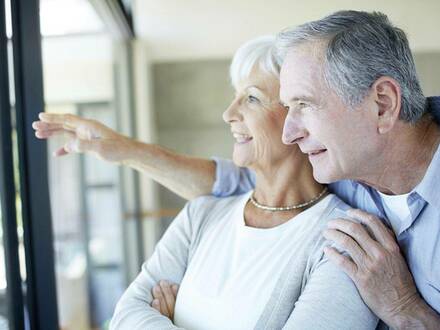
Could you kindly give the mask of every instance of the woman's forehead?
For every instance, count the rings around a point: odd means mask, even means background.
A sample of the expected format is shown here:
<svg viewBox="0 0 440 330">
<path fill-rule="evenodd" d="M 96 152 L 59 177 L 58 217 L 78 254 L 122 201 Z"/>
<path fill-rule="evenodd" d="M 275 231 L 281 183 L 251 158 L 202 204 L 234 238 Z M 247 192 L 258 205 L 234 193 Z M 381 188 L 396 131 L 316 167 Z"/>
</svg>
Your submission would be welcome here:
<svg viewBox="0 0 440 330">
<path fill-rule="evenodd" d="M 257 89 L 262 92 L 266 94 L 276 94 L 278 97 L 279 91 L 279 79 L 272 74 L 264 72 L 260 70 L 254 70 L 248 75 L 240 79 L 235 87 L 236 91 L 245 91 L 253 89 Z"/>
</svg>

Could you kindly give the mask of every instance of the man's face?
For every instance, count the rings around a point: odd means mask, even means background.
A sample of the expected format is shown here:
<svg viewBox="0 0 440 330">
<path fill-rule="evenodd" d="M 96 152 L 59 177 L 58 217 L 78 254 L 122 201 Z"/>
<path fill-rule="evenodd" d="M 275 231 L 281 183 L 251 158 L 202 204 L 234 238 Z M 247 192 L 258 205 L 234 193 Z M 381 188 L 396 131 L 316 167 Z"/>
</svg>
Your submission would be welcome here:
<svg viewBox="0 0 440 330">
<path fill-rule="evenodd" d="M 324 46 L 317 44 L 305 44 L 291 50 L 286 57 L 281 69 L 280 80 L 280 100 L 289 110 L 283 129 L 283 142 L 287 144 L 297 143 L 303 153 L 307 153 L 312 166 L 315 179 L 323 183 L 328 183 L 343 179 L 355 179 L 362 180 L 369 175 L 375 159 L 380 149 L 377 130 L 377 123 L 378 115 L 376 104 L 371 96 L 366 96 L 364 101 L 355 109 L 350 109 L 344 104 L 339 96 L 326 85 L 323 74 L 324 52 Z"/>
</svg>

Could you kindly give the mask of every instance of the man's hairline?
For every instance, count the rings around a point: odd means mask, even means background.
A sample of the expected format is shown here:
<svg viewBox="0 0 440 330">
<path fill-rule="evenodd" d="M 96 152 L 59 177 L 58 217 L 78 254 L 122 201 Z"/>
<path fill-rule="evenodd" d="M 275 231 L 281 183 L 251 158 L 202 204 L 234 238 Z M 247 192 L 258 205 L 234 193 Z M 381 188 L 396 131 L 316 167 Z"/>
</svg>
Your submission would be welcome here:
<svg viewBox="0 0 440 330">
<path fill-rule="evenodd" d="M 286 59 L 292 51 L 298 51 L 307 55 L 311 55 L 315 61 L 319 64 L 320 74 L 324 82 L 325 81 L 326 51 L 331 38 L 331 36 L 327 38 L 314 38 L 310 40 L 303 40 L 295 45 L 292 45 L 286 49 L 285 55 L 282 61 L 280 68 L 280 79 L 281 77 L 281 71 Z M 325 82 L 324 83 L 328 90 L 337 94 L 335 90 Z M 284 103 L 281 99 L 281 92 L 280 95 L 280 102 Z M 280 93 L 281 91 L 281 78 L 280 80 Z"/>
</svg>

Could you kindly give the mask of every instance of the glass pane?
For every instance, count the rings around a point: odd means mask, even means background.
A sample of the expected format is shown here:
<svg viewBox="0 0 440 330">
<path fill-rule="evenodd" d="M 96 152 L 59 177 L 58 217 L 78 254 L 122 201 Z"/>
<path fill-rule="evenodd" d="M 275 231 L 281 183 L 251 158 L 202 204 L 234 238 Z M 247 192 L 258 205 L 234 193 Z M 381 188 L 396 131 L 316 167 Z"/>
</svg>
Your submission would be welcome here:
<svg viewBox="0 0 440 330">
<path fill-rule="evenodd" d="M 121 204 L 122 197 L 119 170 L 116 165 L 106 163 L 90 155 L 69 155 L 57 158 L 52 157 L 53 152 L 64 145 L 68 136 L 59 135 L 48 140 L 50 190 L 56 259 L 56 271 L 58 306 L 60 327 L 64 330 L 106 329 L 117 301 L 127 285 L 124 255 L 123 233 L 124 217 Z M 116 130 L 117 119 L 115 101 L 114 42 L 111 35 L 104 29 L 104 25 L 87 0 L 42 0 L 40 14 L 43 38 L 42 43 L 46 112 L 57 113 L 70 113 L 97 120 Z"/>
<path fill-rule="evenodd" d="M 8 316 L 7 292 L 6 268 L 5 261 L 5 254 L 3 240 L 3 217 L 0 213 L 0 225 L 1 223 L 0 232 L 0 329 L 9 329 Z"/>
<path fill-rule="evenodd" d="M 41 0 L 40 5 L 41 30 L 42 36 L 55 36 L 84 33 L 98 33 L 104 31 L 104 25 L 88 0 Z M 77 23 L 81 21 L 81 25 Z"/>
<path fill-rule="evenodd" d="M 87 189 L 87 206 L 89 218 L 89 246 L 91 261 L 95 267 L 118 264 L 122 263 L 122 257 L 120 211 L 120 197 L 116 187 L 103 187 L 99 188 L 91 188 Z"/>
</svg>

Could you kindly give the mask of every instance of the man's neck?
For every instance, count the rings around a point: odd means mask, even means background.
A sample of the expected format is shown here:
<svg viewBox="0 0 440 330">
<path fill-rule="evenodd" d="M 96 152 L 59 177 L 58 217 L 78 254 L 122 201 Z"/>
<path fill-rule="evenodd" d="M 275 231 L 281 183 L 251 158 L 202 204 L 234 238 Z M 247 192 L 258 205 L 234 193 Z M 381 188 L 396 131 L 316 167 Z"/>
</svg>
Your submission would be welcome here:
<svg viewBox="0 0 440 330">
<path fill-rule="evenodd" d="M 380 170 L 366 178 L 360 178 L 358 181 L 362 182 L 384 193 L 398 195 L 407 193 L 414 189 L 422 180 L 440 143 L 440 130 L 437 124 L 427 117 L 414 126 L 402 123 L 398 123 L 402 127 L 397 127 L 394 133 L 390 133 L 381 156 L 381 162 Z"/>
</svg>

